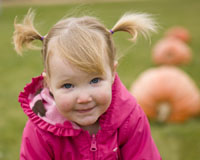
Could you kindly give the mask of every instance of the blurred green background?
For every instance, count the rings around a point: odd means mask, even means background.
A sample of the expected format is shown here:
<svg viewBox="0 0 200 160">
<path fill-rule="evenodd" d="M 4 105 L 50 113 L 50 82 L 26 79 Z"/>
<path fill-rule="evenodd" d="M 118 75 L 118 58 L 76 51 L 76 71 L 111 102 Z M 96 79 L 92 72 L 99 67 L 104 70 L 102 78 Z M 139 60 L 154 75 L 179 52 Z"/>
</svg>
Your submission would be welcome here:
<svg viewBox="0 0 200 160">
<path fill-rule="evenodd" d="M 151 43 L 143 38 L 139 38 L 136 45 L 132 45 L 130 41 L 126 40 L 131 37 L 125 33 L 118 33 L 113 35 L 119 53 L 126 55 L 119 62 L 118 72 L 127 89 L 138 76 L 142 72 L 148 68 L 154 66 L 151 60 L 151 51 L 152 47 L 163 35 L 166 29 L 172 26 L 179 25 L 188 29 L 191 35 L 192 39 L 189 45 L 193 51 L 193 61 L 188 65 L 180 67 L 191 76 L 200 88 L 200 75 L 199 71 L 200 65 L 200 0 L 145 0 L 125 1 L 121 0 L 103 1 L 99 2 L 96 0 L 85 3 L 75 3 L 43 4 L 28 4 L 16 3 L 12 5 L 12 0 L 8 0 L 9 4 L 1 3 L 0 14 L 0 102 L 0 160 L 9 160 L 18 159 L 20 147 L 22 131 L 27 119 L 17 101 L 19 92 L 22 90 L 26 83 L 30 82 L 31 78 L 40 74 L 43 70 L 41 59 L 40 51 L 27 51 L 23 57 L 17 56 L 13 48 L 12 40 L 13 28 L 13 22 L 16 15 L 21 20 L 31 6 L 36 12 L 36 27 L 42 35 L 45 35 L 54 23 L 55 24 L 62 17 L 70 12 L 77 13 L 84 13 L 99 17 L 106 26 L 110 29 L 122 14 L 127 11 L 147 12 L 153 14 L 160 26 L 157 34 L 152 34 Z M 182 124 L 159 124 L 151 121 L 151 128 L 153 137 L 164 160 L 200 160 L 200 118 L 196 117 Z"/>
</svg>

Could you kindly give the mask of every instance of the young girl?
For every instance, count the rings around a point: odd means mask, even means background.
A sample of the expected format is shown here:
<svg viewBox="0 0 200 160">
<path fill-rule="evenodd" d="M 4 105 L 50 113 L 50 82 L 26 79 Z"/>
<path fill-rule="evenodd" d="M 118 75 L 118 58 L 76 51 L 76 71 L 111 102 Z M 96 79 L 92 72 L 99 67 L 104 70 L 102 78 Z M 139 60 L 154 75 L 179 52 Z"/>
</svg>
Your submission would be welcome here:
<svg viewBox="0 0 200 160">
<path fill-rule="evenodd" d="M 22 160 L 91 160 L 95 159 L 102 160 L 112 160 L 116 159 L 127 160 L 160 160 L 161 158 L 151 136 L 149 124 L 145 114 L 135 100 L 123 85 L 116 72 L 117 64 L 116 52 L 112 38 L 113 34 L 119 31 L 124 31 L 130 33 L 135 41 L 139 31 L 146 36 L 151 31 L 155 31 L 155 25 L 151 18 L 146 14 L 136 14 L 130 13 L 123 16 L 110 31 L 95 18 L 87 16 L 76 18 L 74 17 L 61 20 L 53 26 L 46 36 L 42 37 L 33 25 L 34 13 L 29 10 L 22 24 L 15 23 L 14 42 L 16 51 L 20 54 L 23 48 L 35 48 L 31 41 L 40 40 L 42 43 L 42 54 L 44 66 L 44 71 L 42 75 L 32 79 L 32 82 L 27 85 L 19 96 L 19 101 L 25 113 L 29 119 L 24 129 L 22 140 L 20 158 Z"/>
</svg>

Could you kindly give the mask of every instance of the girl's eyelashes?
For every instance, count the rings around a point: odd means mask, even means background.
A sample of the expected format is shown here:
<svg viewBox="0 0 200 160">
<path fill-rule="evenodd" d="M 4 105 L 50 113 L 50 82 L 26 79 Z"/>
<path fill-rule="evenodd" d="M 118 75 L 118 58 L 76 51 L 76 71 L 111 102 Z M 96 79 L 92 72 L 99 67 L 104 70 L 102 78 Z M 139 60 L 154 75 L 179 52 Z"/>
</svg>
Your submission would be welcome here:
<svg viewBox="0 0 200 160">
<path fill-rule="evenodd" d="M 72 84 L 68 83 L 67 83 L 63 85 L 64 88 L 69 89 L 74 87 Z"/>
<path fill-rule="evenodd" d="M 99 83 L 101 79 L 97 77 L 97 78 L 92 79 L 90 82 L 90 84 L 94 84 Z"/>
</svg>

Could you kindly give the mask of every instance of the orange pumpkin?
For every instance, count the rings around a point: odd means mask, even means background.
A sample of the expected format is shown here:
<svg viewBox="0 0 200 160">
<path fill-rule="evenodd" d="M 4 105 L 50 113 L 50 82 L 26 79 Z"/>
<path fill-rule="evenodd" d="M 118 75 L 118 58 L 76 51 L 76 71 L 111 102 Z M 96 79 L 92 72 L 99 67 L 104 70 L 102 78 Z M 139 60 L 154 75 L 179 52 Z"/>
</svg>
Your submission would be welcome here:
<svg viewBox="0 0 200 160">
<path fill-rule="evenodd" d="M 189 31 L 185 28 L 180 26 L 177 26 L 170 28 L 166 31 L 165 36 L 168 37 L 173 37 L 178 39 L 184 42 L 188 42 L 192 39 L 191 38 Z"/>
<path fill-rule="evenodd" d="M 154 47 L 152 51 L 152 57 L 153 61 L 157 64 L 162 64 L 177 65 L 184 64 L 188 63 L 191 59 L 191 54 L 192 56 L 191 50 L 185 43 L 177 39 L 173 38 L 169 37 L 171 38 L 166 38 L 162 39 L 159 41 L 157 43 Z"/>
<path fill-rule="evenodd" d="M 136 98 L 138 102 L 141 106 L 148 117 L 152 119 L 160 121 L 175 122 L 182 122 L 200 113 L 200 93 L 197 87 L 194 82 L 190 79 L 188 75 L 179 69 L 175 67 L 171 66 L 161 66 L 161 67 L 149 69 L 140 75 L 140 76 L 132 85 L 130 91 Z"/>
</svg>

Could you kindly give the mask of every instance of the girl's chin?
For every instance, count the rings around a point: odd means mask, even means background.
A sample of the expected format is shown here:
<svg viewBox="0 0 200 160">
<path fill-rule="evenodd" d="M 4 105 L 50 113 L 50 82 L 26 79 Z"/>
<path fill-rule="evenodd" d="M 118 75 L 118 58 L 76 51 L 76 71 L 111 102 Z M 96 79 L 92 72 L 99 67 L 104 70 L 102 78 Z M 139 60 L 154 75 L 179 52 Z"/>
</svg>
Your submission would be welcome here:
<svg viewBox="0 0 200 160">
<path fill-rule="evenodd" d="M 83 121 L 79 123 L 77 123 L 81 128 L 85 128 L 90 127 L 88 128 L 96 126 L 98 123 L 98 119 L 93 119 L 95 120 L 86 121 L 88 122 L 83 122 Z"/>
</svg>

